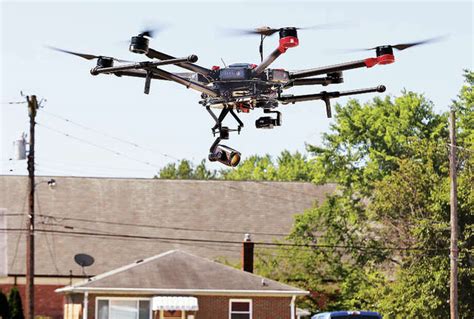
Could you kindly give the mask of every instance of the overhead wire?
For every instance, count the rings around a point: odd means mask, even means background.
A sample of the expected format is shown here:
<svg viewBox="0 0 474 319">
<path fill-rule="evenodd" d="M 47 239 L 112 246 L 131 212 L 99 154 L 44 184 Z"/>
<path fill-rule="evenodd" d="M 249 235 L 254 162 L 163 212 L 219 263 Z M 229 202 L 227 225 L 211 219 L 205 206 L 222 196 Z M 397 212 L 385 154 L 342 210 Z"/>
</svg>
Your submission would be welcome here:
<svg viewBox="0 0 474 319">
<path fill-rule="evenodd" d="M 180 160 L 174 156 L 160 151 L 153 148 L 148 148 L 131 141 L 121 138 L 112 135 L 79 123 L 67 118 L 49 111 L 42 109 L 40 112 L 59 119 L 63 121 L 74 125 L 81 128 L 109 138 L 113 139 L 122 143 L 130 145 L 136 148 L 159 154 L 165 157 L 170 158 L 176 160 Z"/>
<path fill-rule="evenodd" d="M 20 232 L 17 237 L 14 252 L 13 257 L 10 265 L 10 269 L 13 269 L 14 265 L 15 265 L 18 253 L 20 240 L 22 233 L 23 232 Z M 26 188 L 25 193 L 25 194 L 23 198 L 23 205 L 21 211 L 23 211 L 25 210 L 27 195 L 28 197 L 28 191 Z M 25 219 L 26 215 L 26 211 L 25 213 L 20 214 L 18 214 L 22 216 L 21 223 L 20 225 L 24 225 L 26 221 Z"/>
<path fill-rule="evenodd" d="M 61 217 L 53 215 L 41 214 L 35 215 L 46 220 L 50 225 L 67 226 L 62 224 L 65 221 L 76 221 L 95 224 L 115 225 L 122 226 L 143 228 L 156 229 L 165 229 L 177 231 L 204 232 L 214 233 L 235 234 L 240 234 L 250 233 L 253 235 L 276 236 L 284 237 L 290 235 L 287 233 L 276 233 L 272 232 L 252 231 L 248 229 L 244 230 L 212 229 L 199 228 L 185 227 L 167 226 L 144 224 L 136 224 L 132 223 L 118 222 L 102 220 L 93 220 L 84 218 L 66 217 Z M 7 214 L 10 216 L 19 216 L 24 214 Z M 81 226 L 70 225 L 71 227 L 78 228 L 84 228 Z M 5 215 L 0 213 L 0 216 Z"/>
<path fill-rule="evenodd" d="M 196 238 L 176 237 L 148 236 L 140 235 L 120 234 L 116 233 L 112 234 L 108 234 L 92 232 L 73 232 L 57 230 L 38 230 L 38 232 L 48 233 L 53 232 L 59 234 L 77 236 L 82 236 L 108 238 L 133 239 L 155 240 L 157 241 L 164 240 L 180 242 L 188 242 L 210 244 L 219 244 L 242 245 L 241 241 L 206 239 Z M 382 251 L 386 250 L 399 251 L 449 251 L 449 248 L 437 248 L 415 247 L 373 247 L 357 245 L 341 245 L 319 244 L 303 244 L 293 243 L 271 242 L 254 242 L 255 245 L 260 246 L 264 246 L 268 248 L 278 248 L 285 247 L 290 248 L 313 249 L 326 249 L 367 250 Z M 22 228 L 0 228 L 0 231 L 26 231 Z"/>
<path fill-rule="evenodd" d="M 51 244 L 48 238 L 48 234 L 45 234 L 44 238 L 45 238 L 47 248 L 53 265 L 57 273 L 60 273 L 57 263 L 56 259 L 54 243 Z M 39 215 L 41 215 L 41 207 L 39 198 L 38 194 L 35 196 L 36 204 Z M 50 233 L 51 238 L 53 242 L 54 242 L 54 233 Z"/>
<path fill-rule="evenodd" d="M 160 229 L 165 229 L 181 231 L 206 232 L 220 233 L 233 234 L 241 234 L 248 233 L 248 230 L 243 231 L 233 230 L 211 229 L 194 228 L 190 227 L 164 226 L 145 224 L 137 224 L 120 222 L 100 220 L 92 220 L 84 218 L 66 217 L 57 217 L 53 215 L 39 215 L 42 217 L 51 218 L 54 220 L 61 220 L 58 222 L 67 221 L 77 221 L 89 223 L 111 225 L 126 226 L 143 228 Z M 280 236 L 287 236 L 290 234 L 282 233 L 277 233 L 256 231 L 250 233 L 253 235 Z"/>
<path fill-rule="evenodd" d="M 161 169 L 161 167 L 157 166 L 157 165 L 150 162 L 141 160 L 127 155 L 123 153 L 101 145 L 91 142 L 87 140 L 70 134 L 48 126 L 40 123 L 35 123 L 39 126 L 72 139 L 74 139 L 83 143 L 109 152 L 114 154 L 143 164 L 152 167 L 156 169 Z"/>
</svg>

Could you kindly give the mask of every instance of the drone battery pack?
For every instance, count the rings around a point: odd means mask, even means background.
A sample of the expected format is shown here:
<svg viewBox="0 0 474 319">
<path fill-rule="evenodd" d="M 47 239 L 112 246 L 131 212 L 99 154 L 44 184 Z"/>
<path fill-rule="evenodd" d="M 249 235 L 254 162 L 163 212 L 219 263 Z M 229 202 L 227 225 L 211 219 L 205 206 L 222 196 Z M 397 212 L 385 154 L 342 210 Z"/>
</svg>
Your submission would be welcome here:
<svg viewBox="0 0 474 319">
<path fill-rule="evenodd" d="M 219 76 L 220 80 L 243 80 L 250 79 L 251 75 L 251 69 L 247 68 L 222 68 L 224 69 L 220 69 L 220 71 Z"/>
</svg>

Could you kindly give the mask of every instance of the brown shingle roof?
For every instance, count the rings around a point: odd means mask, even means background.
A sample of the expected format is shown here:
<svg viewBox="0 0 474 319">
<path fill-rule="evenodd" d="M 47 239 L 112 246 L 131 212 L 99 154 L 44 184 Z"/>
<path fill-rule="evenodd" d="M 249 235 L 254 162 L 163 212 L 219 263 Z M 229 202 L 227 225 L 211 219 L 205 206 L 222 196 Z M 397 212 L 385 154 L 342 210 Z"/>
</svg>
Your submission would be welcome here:
<svg viewBox="0 0 474 319">
<path fill-rule="evenodd" d="M 85 269 L 88 274 L 98 274 L 155 254 L 174 249 L 189 251 L 197 255 L 213 259 L 220 256 L 236 261 L 240 255 L 240 245 L 187 242 L 176 240 L 146 240 L 75 235 L 70 232 L 83 232 L 138 235 L 166 238 L 192 238 L 225 241 L 242 241 L 245 233 L 250 233 L 255 242 L 272 241 L 283 238 L 277 234 L 288 234 L 292 226 L 294 215 L 312 207 L 315 202 L 322 202 L 327 194 L 334 191 L 334 185 L 319 186 L 309 183 L 283 182 L 252 182 L 181 180 L 56 177 L 56 188 L 51 190 L 45 182 L 50 177 L 37 177 L 36 198 L 37 230 L 62 231 L 67 234 L 36 232 L 36 273 L 48 275 L 69 275 L 69 269 L 76 275 L 82 274 L 81 268 L 72 260 L 76 253 L 86 253 L 95 257 L 95 264 Z M 0 214 L 0 224 L 10 228 L 24 228 L 26 221 L 28 179 L 24 176 L 0 176 L 0 208 L 6 208 L 5 214 Z M 6 260 L 9 274 L 24 274 L 25 256 L 24 234 L 16 232 L 0 232 L 0 243 L 5 240 L 7 244 Z"/>
<path fill-rule="evenodd" d="M 262 294 L 305 294 L 305 291 L 268 279 L 249 273 L 178 250 L 173 250 L 131 264 L 94 277 L 87 281 L 58 290 L 61 291 L 106 291 L 110 293 L 131 292 L 180 294 L 184 293 L 205 294 L 214 293 L 245 294 L 258 292 Z"/>
</svg>

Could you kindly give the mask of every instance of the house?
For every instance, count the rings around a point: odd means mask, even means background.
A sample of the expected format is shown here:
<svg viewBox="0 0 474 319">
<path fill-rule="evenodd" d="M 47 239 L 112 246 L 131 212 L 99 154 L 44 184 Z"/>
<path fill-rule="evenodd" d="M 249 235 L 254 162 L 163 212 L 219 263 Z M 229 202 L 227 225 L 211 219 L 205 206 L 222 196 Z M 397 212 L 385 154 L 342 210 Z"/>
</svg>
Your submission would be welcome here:
<svg viewBox="0 0 474 319">
<path fill-rule="evenodd" d="M 162 319 L 296 319 L 295 298 L 309 293 L 300 289 L 293 287 L 212 261 L 183 251 L 173 250 L 152 257 L 137 261 L 128 265 L 99 275 L 79 283 L 55 290 L 59 293 L 65 294 L 64 319 L 113 319 L 117 318 Z"/>
<path fill-rule="evenodd" d="M 285 182 L 173 180 L 114 178 L 55 177 L 56 185 L 53 189 L 47 183 L 51 176 L 36 177 L 35 200 L 36 229 L 35 236 L 35 314 L 49 317 L 62 319 L 63 311 L 62 295 L 55 293 L 56 289 L 82 281 L 85 276 L 97 275 L 135 261 L 176 249 L 214 260 L 219 258 L 234 262 L 239 261 L 242 238 L 245 233 L 252 234 L 254 242 L 272 242 L 281 238 L 291 230 L 295 214 L 301 213 L 319 202 L 323 202 L 327 194 L 334 192 L 335 186 L 330 184 L 320 186 L 309 183 Z M 25 249 L 25 229 L 27 214 L 28 177 L 24 176 L 0 176 L 0 229 L 7 229 L 0 233 L 0 290 L 7 292 L 15 284 L 24 295 L 26 254 Z M 84 253 L 94 257 L 95 262 L 89 267 L 81 268 L 74 260 L 74 255 Z"/>
</svg>

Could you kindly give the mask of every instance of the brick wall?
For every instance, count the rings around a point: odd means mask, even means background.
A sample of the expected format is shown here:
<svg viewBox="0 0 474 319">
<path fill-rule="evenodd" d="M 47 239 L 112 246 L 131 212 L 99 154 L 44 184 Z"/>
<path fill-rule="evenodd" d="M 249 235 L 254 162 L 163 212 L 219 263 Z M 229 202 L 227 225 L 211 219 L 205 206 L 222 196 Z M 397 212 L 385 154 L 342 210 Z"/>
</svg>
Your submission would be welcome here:
<svg viewBox="0 0 474 319">
<path fill-rule="evenodd" d="M 55 292 L 54 290 L 61 287 L 64 287 L 64 285 L 35 285 L 35 315 L 39 315 L 53 318 L 54 319 L 59 319 L 63 318 L 63 295 Z M 17 285 L 22 299 L 23 309 L 27 308 L 26 307 L 25 290 L 25 286 L 20 284 L 21 285 Z M 4 294 L 8 295 L 11 288 L 15 285 L 11 284 L 0 284 L 0 289 Z"/>
<path fill-rule="evenodd" d="M 224 296 L 196 296 L 198 299 L 199 310 L 194 317 L 197 319 L 229 319 L 229 299 L 252 299 L 252 303 L 253 319 L 290 319 L 291 317 L 290 305 L 291 301 L 291 297 L 264 297 L 234 296 L 230 297 Z M 95 298 L 99 295 L 89 295 L 88 319 L 95 319 Z M 135 297 L 130 295 L 122 295 L 120 296 L 114 295 L 114 297 Z M 106 297 L 108 296 L 100 295 L 100 297 Z M 140 297 L 151 297 L 141 295 Z"/>
<path fill-rule="evenodd" d="M 196 319 L 228 319 L 229 313 L 229 299 L 252 299 L 253 319 L 291 319 L 290 308 L 291 297 L 261 297 L 235 296 L 231 297 L 223 296 L 197 296 L 199 306 L 199 310 L 196 314 Z M 48 317 L 55 319 L 62 319 L 64 309 L 63 305 L 64 295 L 54 292 L 54 290 L 64 286 L 60 285 L 35 285 L 35 314 Z M 89 295 L 88 318 L 95 319 L 95 295 Z M 0 284 L 0 290 L 7 294 L 14 285 L 9 284 Z M 18 285 L 24 308 L 26 307 L 25 302 L 25 292 L 24 285 Z M 79 296 L 82 301 L 83 296 L 82 294 Z M 124 295 L 121 297 L 134 297 Z M 144 297 L 153 297 L 151 296 L 141 296 Z"/>
<path fill-rule="evenodd" d="M 290 306 L 291 298 L 287 297 L 250 297 L 246 296 L 240 297 L 210 296 L 198 296 L 199 310 L 196 315 L 196 319 L 215 319 L 219 318 L 226 319 L 229 317 L 229 299 L 252 299 L 252 303 L 253 319 L 291 319 Z"/>
</svg>

